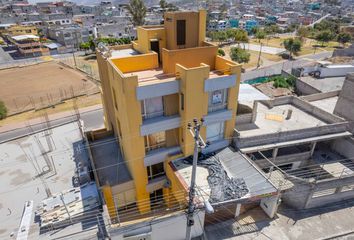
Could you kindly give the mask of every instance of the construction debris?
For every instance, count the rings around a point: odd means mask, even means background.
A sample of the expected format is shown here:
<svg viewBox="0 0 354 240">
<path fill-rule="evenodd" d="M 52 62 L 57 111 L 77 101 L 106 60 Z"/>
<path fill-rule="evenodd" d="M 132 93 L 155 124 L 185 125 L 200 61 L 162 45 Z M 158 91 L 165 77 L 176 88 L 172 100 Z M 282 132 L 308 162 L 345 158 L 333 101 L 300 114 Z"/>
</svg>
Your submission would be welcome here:
<svg viewBox="0 0 354 240">
<path fill-rule="evenodd" d="M 207 169 L 208 169 L 209 175 L 207 178 L 209 186 L 211 190 L 209 201 L 210 203 L 214 203 L 226 201 L 240 198 L 244 196 L 250 192 L 243 178 L 237 178 L 229 177 L 220 162 L 217 156 L 214 156 L 214 154 L 201 154 L 199 157 L 198 165 Z M 192 158 L 185 159 L 185 163 L 192 164 Z"/>
</svg>

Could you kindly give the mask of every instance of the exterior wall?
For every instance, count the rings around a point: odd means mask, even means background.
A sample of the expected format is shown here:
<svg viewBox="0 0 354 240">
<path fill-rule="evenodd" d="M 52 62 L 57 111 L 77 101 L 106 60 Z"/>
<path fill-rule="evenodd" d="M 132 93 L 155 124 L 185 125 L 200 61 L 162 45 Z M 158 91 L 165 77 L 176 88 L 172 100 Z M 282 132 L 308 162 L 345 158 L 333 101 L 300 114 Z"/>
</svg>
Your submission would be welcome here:
<svg viewBox="0 0 354 240">
<path fill-rule="evenodd" d="M 116 229 L 112 229 L 109 231 L 110 239 L 115 240 L 132 240 L 140 239 L 167 240 L 178 240 L 185 239 L 186 235 L 186 217 L 184 212 L 178 213 L 163 219 L 159 218 L 155 219 L 147 220 L 145 222 L 133 224 L 128 226 L 120 226 Z M 194 216 L 194 221 L 195 223 L 192 227 L 191 232 L 191 236 L 193 239 L 203 235 L 204 222 L 205 216 L 205 211 L 202 210 L 197 212 Z"/>
<path fill-rule="evenodd" d="M 193 138 L 187 129 L 187 125 L 189 122 L 193 122 L 193 118 L 200 119 L 208 113 L 208 94 L 204 90 L 204 81 L 209 78 L 210 67 L 204 64 L 198 67 L 188 69 L 181 65 L 177 64 L 176 69 L 177 74 L 179 77 L 181 82 L 180 87 L 180 93 L 184 95 L 184 110 L 182 110 L 182 106 L 180 107 L 181 125 L 181 129 L 180 140 L 183 153 L 187 156 L 193 154 L 193 150 L 194 144 Z M 201 130 L 201 136 L 205 139 L 206 135 L 205 126 Z"/>
<path fill-rule="evenodd" d="M 166 38 L 165 29 L 161 26 L 156 26 L 152 27 L 145 26 L 141 27 L 137 27 L 137 34 L 138 40 L 133 43 L 135 45 L 133 45 L 135 50 L 141 53 L 147 53 L 151 51 L 150 44 L 150 40 L 153 39 L 158 39 L 160 43 L 160 53 L 162 48 L 166 46 L 165 41 L 166 43 L 165 36 Z"/>
<path fill-rule="evenodd" d="M 180 12 L 176 13 L 170 12 L 166 12 L 164 16 L 164 24 L 166 31 L 170 34 L 166 34 L 166 48 L 170 50 L 175 50 L 181 48 L 190 48 L 197 47 L 199 43 L 199 12 Z M 177 20 L 186 20 L 186 41 L 184 46 L 177 46 L 177 34 L 176 30 L 177 26 Z"/>
<path fill-rule="evenodd" d="M 7 34 L 11 36 L 25 35 L 28 34 L 34 35 L 38 35 L 38 32 L 36 26 L 27 26 L 19 25 L 15 25 L 10 27 L 9 28 L 4 30 L 0 32 L 0 34 L 5 35 Z"/>
<path fill-rule="evenodd" d="M 111 59 L 111 60 L 115 65 L 122 73 L 126 73 L 131 72 L 157 68 L 159 66 L 158 61 L 158 56 L 157 54 L 153 52 L 154 53 L 150 53 L 139 55 L 130 56 L 122 58 Z"/>
<path fill-rule="evenodd" d="M 136 98 L 135 91 L 138 85 L 138 81 L 137 76 L 125 77 L 114 64 L 113 62 L 109 60 L 111 70 L 108 71 L 110 75 L 109 78 L 111 82 L 111 88 L 110 90 L 113 97 L 115 92 L 118 109 L 115 108 L 114 98 L 109 104 L 113 105 L 115 120 L 114 118 L 113 126 L 116 136 L 118 136 L 123 155 L 134 181 L 136 192 L 136 198 L 138 202 L 138 207 L 141 212 L 145 212 L 150 210 L 150 206 L 141 202 L 149 199 L 149 194 L 146 190 L 146 186 L 148 183 L 146 168 L 144 165 L 145 150 L 144 139 L 140 134 L 139 130 L 142 123 L 141 110 L 141 104 Z"/>
<path fill-rule="evenodd" d="M 211 70 L 214 70 L 215 66 L 215 57 L 217 53 L 217 46 L 204 46 L 206 47 L 195 48 L 176 50 L 171 50 L 163 49 L 162 52 L 163 69 L 164 73 L 175 73 L 175 68 L 176 64 L 180 64 L 187 68 L 199 67 L 201 63 L 209 65 Z"/>
</svg>

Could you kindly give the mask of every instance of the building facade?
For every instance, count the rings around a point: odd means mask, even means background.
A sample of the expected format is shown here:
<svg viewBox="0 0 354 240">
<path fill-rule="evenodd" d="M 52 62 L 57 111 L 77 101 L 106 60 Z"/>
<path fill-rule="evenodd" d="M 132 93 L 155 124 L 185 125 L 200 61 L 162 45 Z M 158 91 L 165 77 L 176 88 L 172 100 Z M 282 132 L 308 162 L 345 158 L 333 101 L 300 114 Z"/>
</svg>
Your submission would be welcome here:
<svg viewBox="0 0 354 240">
<path fill-rule="evenodd" d="M 137 34 L 138 40 L 129 45 L 118 46 L 110 49 L 102 46 L 98 49 L 97 57 L 102 85 L 102 96 L 105 113 L 105 125 L 108 130 L 112 130 L 118 139 L 120 149 L 134 182 L 137 207 L 141 213 L 149 212 L 158 198 L 163 200 L 168 206 L 175 202 L 185 203 L 188 190 L 178 178 L 169 162 L 175 159 L 193 155 L 194 140 L 187 128 L 188 123 L 196 119 L 204 118 L 204 125 L 201 130 L 201 136 L 211 144 L 205 151 L 213 152 L 229 145 L 234 131 L 241 70 L 241 65 L 223 58 L 217 55 L 217 47 L 205 41 L 206 19 L 206 12 L 202 10 L 198 12 L 170 12 L 164 14 L 164 25 L 137 27 Z M 124 199 L 116 198 L 123 192 L 114 192 L 114 186 L 105 186 L 104 195 L 110 209 L 114 208 L 118 202 L 122 203 Z"/>
</svg>

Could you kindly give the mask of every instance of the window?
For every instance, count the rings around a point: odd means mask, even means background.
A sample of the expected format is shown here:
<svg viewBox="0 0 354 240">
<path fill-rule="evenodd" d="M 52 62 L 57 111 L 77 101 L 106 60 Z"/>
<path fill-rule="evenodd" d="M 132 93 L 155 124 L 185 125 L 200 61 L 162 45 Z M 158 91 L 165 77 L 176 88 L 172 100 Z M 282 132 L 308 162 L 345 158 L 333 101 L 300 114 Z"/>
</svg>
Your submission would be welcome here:
<svg viewBox="0 0 354 240">
<path fill-rule="evenodd" d="M 147 167 L 147 170 L 148 180 L 151 180 L 165 175 L 164 165 L 163 162 L 161 163 L 155 164 Z"/>
<path fill-rule="evenodd" d="M 207 141 L 215 141 L 219 140 L 224 139 L 224 122 L 220 122 L 222 123 L 216 123 L 208 125 L 207 124 L 206 133 L 207 137 Z"/>
<path fill-rule="evenodd" d="M 208 108 L 208 112 L 213 112 L 218 110 L 225 109 L 227 106 L 227 90 L 229 89 L 221 89 L 223 90 L 218 90 L 210 92 L 209 93 Z"/>
<path fill-rule="evenodd" d="M 186 20 L 177 20 L 177 45 L 185 45 L 186 39 Z"/>
<path fill-rule="evenodd" d="M 154 117 L 163 116 L 164 114 L 163 102 L 163 98 L 161 97 L 157 97 L 153 98 L 142 100 L 141 107 L 142 107 L 141 112 L 142 110 L 142 115 L 143 119 L 153 118 Z"/>
<path fill-rule="evenodd" d="M 181 98 L 181 110 L 184 110 L 184 94 L 182 93 L 180 94 Z"/>
<path fill-rule="evenodd" d="M 146 152 L 148 152 L 155 149 L 162 148 L 166 146 L 166 135 L 164 131 L 162 132 L 155 133 L 145 136 L 145 144 Z"/>
<path fill-rule="evenodd" d="M 116 110 L 118 110 L 117 102 L 116 93 L 114 88 L 112 88 L 113 93 L 114 105 Z"/>
</svg>

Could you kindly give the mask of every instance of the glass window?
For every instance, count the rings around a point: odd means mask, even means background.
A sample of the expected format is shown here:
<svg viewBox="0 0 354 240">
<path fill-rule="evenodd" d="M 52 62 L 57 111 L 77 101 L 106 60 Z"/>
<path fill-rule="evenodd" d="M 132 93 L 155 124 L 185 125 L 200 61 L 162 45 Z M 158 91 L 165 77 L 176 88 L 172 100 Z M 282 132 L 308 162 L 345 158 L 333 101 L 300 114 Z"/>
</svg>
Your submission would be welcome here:
<svg viewBox="0 0 354 240">
<path fill-rule="evenodd" d="M 154 117 L 163 116 L 164 114 L 163 102 L 163 98 L 161 97 L 154 97 L 156 98 L 152 98 L 143 100 L 141 105 L 142 109 L 142 113 L 143 119 L 153 118 Z"/>
<path fill-rule="evenodd" d="M 227 107 L 227 89 L 221 89 L 223 90 L 218 90 L 210 92 L 209 95 L 208 108 L 208 112 L 211 112 L 219 110 L 224 109 Z"/>
<path fill-rule="evenodd" d="M 165 132 L 157 132 L 159 133 L 155 133 L 145 136 L 145 144 L 146 152 L 148 152 L 155 149 L 161 148 L 166 146 L 166 139 Z"/>
<path fill-rule="evenodd" d="M 147 167 L 147 170 L 148 180 L 151 180 L 165 175 L 164 166 L 163 162 L 161 163 L 155 164 Z"/>
<path fill-rule="evenodd" d="M 216 123 L 208 125 L 207 126 L 206 133 L 207 137 L 207 141 L 215 141 L 219 140 L 224 139 L 224 122 L 220 122 L 222 123 Z"/>
</svg>

